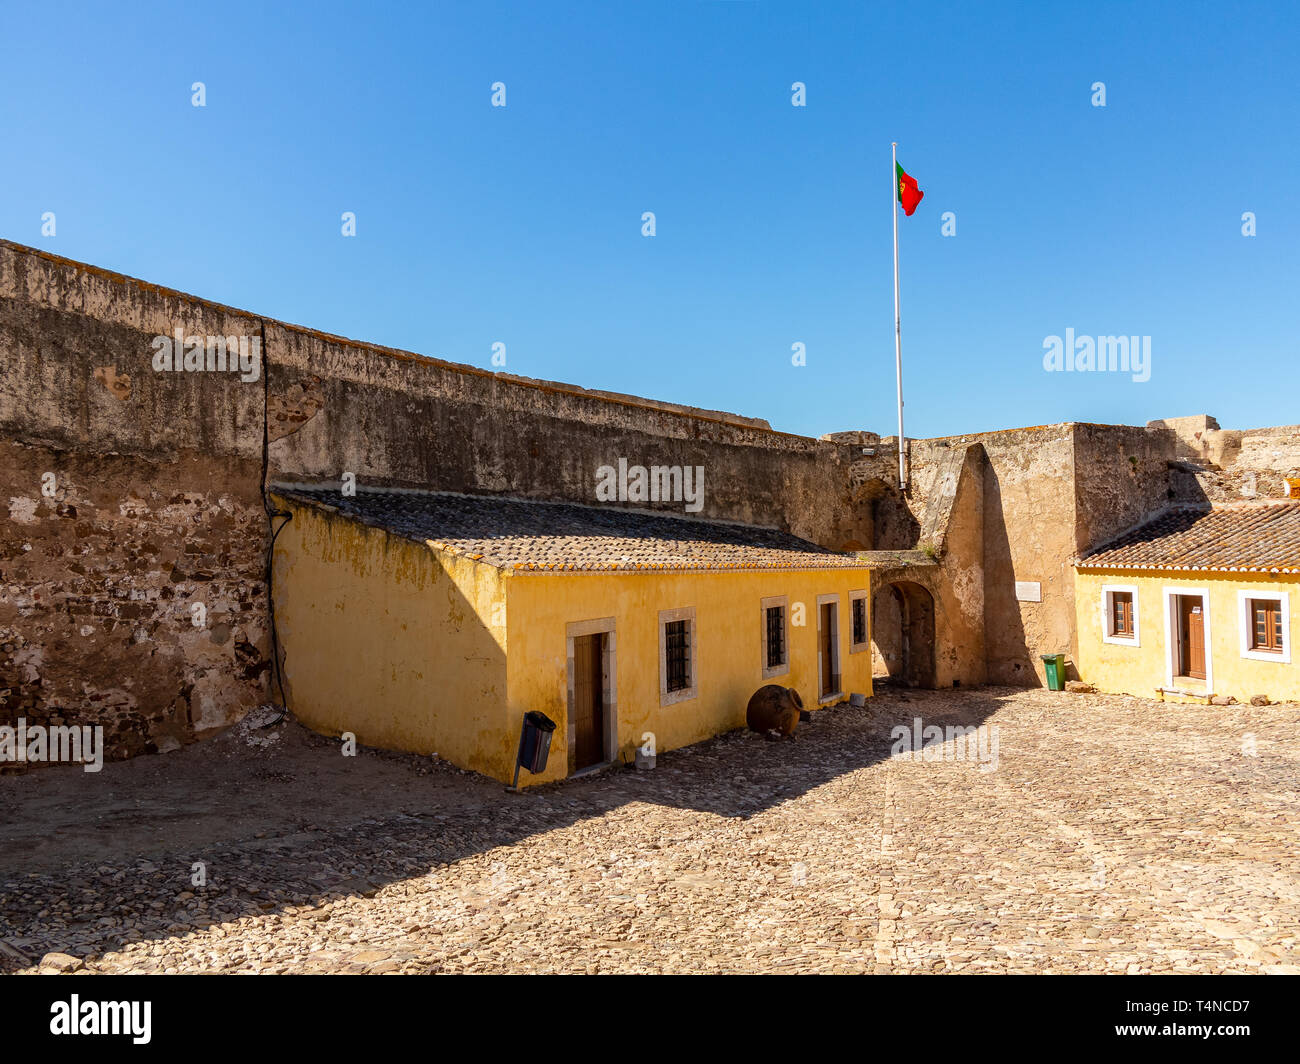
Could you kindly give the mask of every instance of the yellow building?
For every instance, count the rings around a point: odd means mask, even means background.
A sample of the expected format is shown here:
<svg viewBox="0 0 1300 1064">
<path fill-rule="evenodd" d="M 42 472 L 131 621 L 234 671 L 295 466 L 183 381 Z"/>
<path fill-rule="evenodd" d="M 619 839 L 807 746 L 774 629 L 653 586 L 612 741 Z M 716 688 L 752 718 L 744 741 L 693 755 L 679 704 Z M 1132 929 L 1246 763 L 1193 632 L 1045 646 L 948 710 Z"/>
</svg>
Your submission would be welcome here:
<svg viewBox="0 0 1300 1064">
<path fill-rule="evenodd" d="M 539 710 L 557 724 L 547 770 L 520 783 L 550 781 L 610 762 L 631 760 L 639 746 L 662 753 L 744 725 L 749 696 L 767 682 L 795 688 L 808 711 L 845 700 L 851 691 L 870 696 L 869 570 L 857 560 L 773 530 L 601 507 L 429 492 L 359 490 L 353 497 L 331 490 L 284 486 L 274 489 L 276 504 L 292 515 L 274 543 L 273 594 L 287 704 L 304 724 L 329 735 L 351 732 L 365 745 L 433 755 L 504 781 L 512 779 L 524 713 Z"/>
<path fill-rule="evenodd" d="M 1171 511 L 1083 558 L 1075 566 L 1079 677 L 1104 691 L 1158 696 L 1175 701 L 1204 701 L 1219 695 L 1245 701 L 1260 694 L 1274 701 L 1300 701 L 1300 664 L 1292 654 L 1290 619 L 1300 600 L 1300 501 L 1269 501 L 1216 506 L 1210 509 Z"/>
</svg>

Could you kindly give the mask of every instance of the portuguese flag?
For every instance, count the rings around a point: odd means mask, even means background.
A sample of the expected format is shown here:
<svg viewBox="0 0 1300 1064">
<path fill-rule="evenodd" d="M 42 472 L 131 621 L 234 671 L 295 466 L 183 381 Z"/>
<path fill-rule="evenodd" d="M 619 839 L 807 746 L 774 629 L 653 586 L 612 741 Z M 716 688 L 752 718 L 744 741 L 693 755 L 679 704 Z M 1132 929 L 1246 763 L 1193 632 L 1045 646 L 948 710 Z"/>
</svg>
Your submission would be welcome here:
<svg viewBox="0 0 1300 1064">
<path fill-rule="evenodd" d="M 917 181 L 906 173 L 900 165 L 896 163 L 897 191 L 897 198 L 906 216 L 911 216 L 922 199 L 924 194 L 918 187 Z"/>
</svg>

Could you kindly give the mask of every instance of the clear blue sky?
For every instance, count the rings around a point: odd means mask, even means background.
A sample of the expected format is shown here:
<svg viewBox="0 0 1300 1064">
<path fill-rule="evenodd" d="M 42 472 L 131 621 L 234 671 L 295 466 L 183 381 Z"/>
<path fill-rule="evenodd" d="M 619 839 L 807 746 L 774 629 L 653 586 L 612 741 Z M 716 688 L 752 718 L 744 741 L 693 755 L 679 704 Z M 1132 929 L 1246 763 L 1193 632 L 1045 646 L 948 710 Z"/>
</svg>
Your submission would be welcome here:
<svg viewBox="0 0 1300 1064">
<path fill-rule="evenodd" d="M 509 372 L 767 417 L 776 428 L 813 435 L 851 428 L 895 431 L 889 141 L 926 195 L 914 217 L 900 219 L 907 434 L 929 436 L 1069 420 L 1130 423 L 1206 411 L 1230 427 L 1300 422 L 1300 15 L 1295 4 L 606 3 L 303 4 L 69 5 L 7 2 L 1 10 L 0 236 L 223 302 L 335 333 L 488 368 L 494 341 L 506 343 Z M 1152 336 L 1152 378 L 1045 373 L 1043 339 L 1066 332 Z M 357 237 L 340 236 L 341 212 L 356 211 Z M 941 212 L 956 212 L 957 236 L 940 236 Z M 807 83 L 807 107 L 791 107 L 792 82 Z M 1242 212 L 1256 212 L 1258 236 L 1242 237 Z M 192 82 L 206 83 L 207 107 L 191 107 Z M 656 212 L 657 235 L 641 236 L 641 212 Z M 506 108 L 490 106 L 494 81 L 506 83 Z M 1106 83 L 1106 108 L 1091 106 L 1093 82 Z M 56 212 L 57 235 L 40 235 L 44 211 Z M 806 344 L 807 366 L 791 366 L 792 343 Z"/>
</svg>

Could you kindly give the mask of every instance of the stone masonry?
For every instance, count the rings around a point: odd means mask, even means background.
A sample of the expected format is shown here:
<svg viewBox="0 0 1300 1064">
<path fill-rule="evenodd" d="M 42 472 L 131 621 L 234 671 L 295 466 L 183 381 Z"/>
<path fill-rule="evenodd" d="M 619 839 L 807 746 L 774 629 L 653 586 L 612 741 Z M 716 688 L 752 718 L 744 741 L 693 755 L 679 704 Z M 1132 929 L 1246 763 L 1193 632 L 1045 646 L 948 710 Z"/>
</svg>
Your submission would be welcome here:
<svg viewBox="0 0 1300 1064">
<path fill-rule="evenodd" d="M 1073 650 L 1072 559 L 1174 503 L 1284 495 L 1300 473 L 1300 426 L 1230 432 L 1205 415 L 1133 427 L 1073 423 L 907 442 L 912 481 L 900 491 L 896 439 L 858 430 L 814 439 L 776 432 L 763 420 L 487 371 L 348 340 L 261 317 L 0 240 L 0 501 L 8 510 L 0 526 L 0 722 L 103 724 L 110 759 L 166 750 L 220 730 L 276 696 L 266 582 L 272 526 L 265 488 L 272 480 L 335 484 L 348 472 L 361 484 L 593 503 L 596 469 L 619 460 L 705 468 L 705 518 L 775 528 L 835 550 L 869 552 L 879 588 L 897 584 L 934 603 L 933 685 L 1040 684 L 1039 653 Z M 179 331 L 182 338 L 219 338 L 259 354 L 256 376 L 226 370 L 156 371 L 157 343 Z M 1038 585 L 1037 601 L 1017 593 L 1017 585 Z"/>
</svg>

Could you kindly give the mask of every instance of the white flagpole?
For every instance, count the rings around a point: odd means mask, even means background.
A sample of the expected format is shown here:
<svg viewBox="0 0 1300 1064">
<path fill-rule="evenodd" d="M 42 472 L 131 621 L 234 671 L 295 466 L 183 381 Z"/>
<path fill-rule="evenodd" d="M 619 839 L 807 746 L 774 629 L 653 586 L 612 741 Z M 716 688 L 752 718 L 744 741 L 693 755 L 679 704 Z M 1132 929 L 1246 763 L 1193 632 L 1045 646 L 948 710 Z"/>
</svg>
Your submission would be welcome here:
<svg viewBox="0 0 1300 1064">
<path fill-rule="evenodd" d="M 891 189 L 891 206 L 893 222 L 894 262 L 894 291 L 898 425 L 898 454 L 900 491 L 907 492 L 907 475 L 905 449 L 901 357 L 901 329 L 898 251 L 898 224 L 897 217 L 899 206 L 896 152 L 897 142 L 892 142 Z"/>
</svg>

